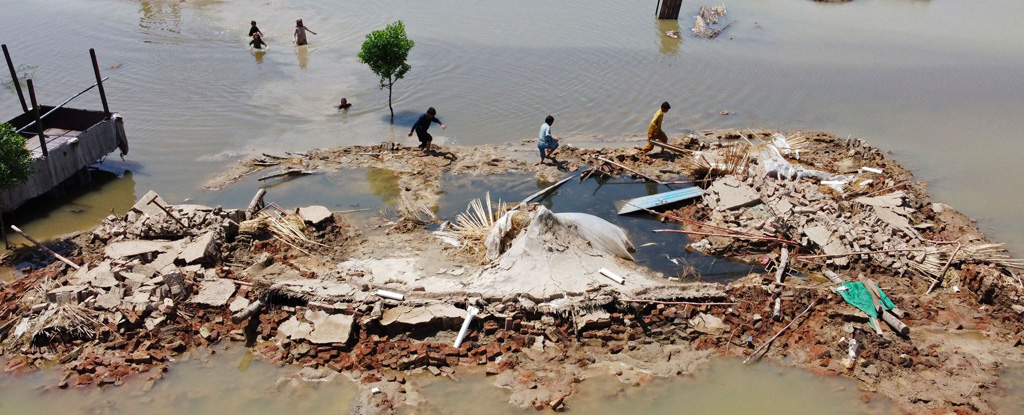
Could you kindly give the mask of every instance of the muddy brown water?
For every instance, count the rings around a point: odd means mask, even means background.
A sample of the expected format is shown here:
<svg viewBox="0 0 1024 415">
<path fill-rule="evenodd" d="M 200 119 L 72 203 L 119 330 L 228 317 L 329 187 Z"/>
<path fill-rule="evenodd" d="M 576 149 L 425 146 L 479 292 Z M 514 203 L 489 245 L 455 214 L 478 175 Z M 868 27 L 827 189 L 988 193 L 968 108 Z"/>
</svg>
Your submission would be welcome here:
<svg viewBox="0 0 1024 415">
<path fill-rule="evenodd" d="M 1024 182 L 1017 178 L 1024 146 L 1024 77 L 1024 26 L 1016 23 L 1024 13 L 1024 1 L 947 2 L 862 0 L 841 4 L 820 4 L 809 1 L 742 0 L 726 4 L 733 26 L 714 42 L 685 36 L 698 3 L 686 3 L 679 23 L 654 20 L 654 4 L 600 0 L 585 5 L 525 0 L 508 6 L 468 0 L 445 1 L 425 7 L 414 2 L 381 5 L 376 1 L 332 2 L 51 0 L 0 0 L 4 16 L 0 38 L 36 83 L 40 102 L 58 103 L 92 83 L 87 48 L 97 47 L 112 109 L 124 115 L 132 149 L 126 161 L 108 157 L 103 167 L 132 172 L 62 204 L 43 206 L 9 219 L 39 238 L 92 227 L 112 210 L 122 214 L 140 195 L 153 188 L 172 203 L 215 199 L 199 188 L 208 177 L 248 155 L 393 140 L 414 144 L 405 134 L 411 121 L 428 106 L 436 106 L 449 129 L 431 128 L 440 144 L 504 143 L 534 136 L 544 115 L 553 114 L 555 134 L 570 137 L 640 134 L 660 101 L 674 103 L 664 125 L 672 136 L 692 130 L 757 126 L 787 130 L 822 130 L 863 139 L 888 151 L 928 183 L 933 196 L 978 219 L 984 232 L 1024 253 L 1024 225 L 1016 213 L 1024 198 Z M 413 70 L 395 89 L 396 125 L 388 124 L 386 93 L 354 55 L 367 32 L 402 18 L 416 44 L 410 57 Z M 316 184 L 304 180 L 290 197 L 339 208 L 384 202 L 340 196 L 331 200 L 319 199 L 334 182 L 326 178 Z M 244 35 L 252 18 L 258 21 L 271 50 L 260 56 L 246 51 Z M 306 48 L 289 45 L 295 17 L 319 33 Z M 0 89 L 0 113 L 7 119 L 21 111 L 13 90 Z M 98 94 L 90 91 L 72 104 L 98 109 Z M 330 108 L 343 96 L 356 105 L 342 114 Z M 681 41 L 664 37 L 666 30 L 682 30 Z M 247 200 L 242 189 L 229 200 Z M 202 375 L 182 375 L 200 382 Z"/>
<path fill-rule="evenodd" d="M 139 413 L 240 414 L 330 414 L 347 413 L 358 391 L 357 384 L 343 376 L 315 381 L 304 381 L 297 374 L 300 368 L 292 366 L 280 367 L 253 360 L 244 347 L 233 347 L 227 350 L 218 346 L 214 355 L 208 350 L 196 350 L 181 358 L 164 381 L 152 383 L 140 378 L 120 387 L 55 389 L 61 378 L 47 371 L 22 376 L 0 375 L 0 413 L 21 414 L 135 414 Z M 868 403 L 863 402 L 855 382 L 838 378 L 820 378 L 796 369 L 785 369 L 771 364 L 743 365 L 736 359 L 715 362 L 695 375 L 666 380 L 655 380 L 642 387 L 624 385 L 605 373 L 579 384 L 578 393 L 568 401 L 569 412 L 595 414 L 636 413 L 673 414 L 686 407 L 686 413 L 713 413 L 725 415 L 756 414 L 770 415 L 827 413 L 838 415 L 893 415 L 890 403 L 876 396 Z M 423 398 L 417 406 L 404 408 L 400 414 L 449 414 L 484 415 L 537 413 L 534 409 L 520 410 L 496 403 L 507 401 L 508 392 L 493 385 L 493 379 L 479 370 L 457 375 L 458 383 L 424 373 L 408 377 L 410 383 L 421 390 Z"/>
</svg>

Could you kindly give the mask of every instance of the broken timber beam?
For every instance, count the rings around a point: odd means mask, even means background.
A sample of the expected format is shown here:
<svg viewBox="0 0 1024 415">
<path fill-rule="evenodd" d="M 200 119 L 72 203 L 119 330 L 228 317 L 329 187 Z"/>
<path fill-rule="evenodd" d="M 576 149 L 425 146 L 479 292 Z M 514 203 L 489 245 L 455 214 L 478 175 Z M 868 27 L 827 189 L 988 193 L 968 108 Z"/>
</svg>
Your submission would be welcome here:
<svg viewBox="0 0 1024 415">
<path fill-rule="evenodd" d="M 775 279 L 776 283 L 781 284 L 783 283 L 785 277 L 785 273 L 788 267 L 789 261 L 789 252 L 786 247 L 782 247 L 778 264 L 775 275 Z"/>
<path fill-rule="evenodd" d="M 666 183 L 655 179 L 637 171 L 621 164 L 601 157 L 595 157 L 596 159 L 609 164 L 630 172 L 647 180 L 660 184 L 665 185 Z"/>
<path fill-rule="evenodd" d="M 264 201 L 263 199 L 267 191 L 263 188 L 260 188 L 254 196 L 250 203 L 245 211 L 246 219 L 252 219 L 255 214 L 264 207 Z"/>
<path fill-rule="evenodd" d="M 274 178 L 281 177 L 297 176 L 314 174 L 317 172 L 314 170 L 288 170 L 281 172 L 268 175 L 261 177 L 257 180 L 262 181 Z"/>
<path fill-rule="evenodd" d="M 68 259 L 58 254 L 33 238 L 14 225 L 10 225 L 11 229 L 20 234 L 27 239 L 39 247 L 59 260 L 63 262 L 71 267 L 76 270 L 82 268 Z"/>
</svg>

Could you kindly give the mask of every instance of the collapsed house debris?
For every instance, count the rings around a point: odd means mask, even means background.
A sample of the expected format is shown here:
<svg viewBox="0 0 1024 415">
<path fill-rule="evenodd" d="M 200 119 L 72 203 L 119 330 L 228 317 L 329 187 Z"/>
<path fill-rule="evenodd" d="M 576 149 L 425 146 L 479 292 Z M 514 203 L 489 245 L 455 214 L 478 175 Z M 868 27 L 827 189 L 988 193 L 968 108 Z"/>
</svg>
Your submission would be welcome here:
<svg viewBox="0 0 1024 415">
<path fill-rule="evenodd" d="M 160 379 L 178 353 L 226 340 L 244 342 L 260 359 L 349 374 L 365 388 L 353 405 L 353 413 L 394 413 L 412 393 L 404 378 L 416 372 L 456 378 L 462 366 L 482 366 L 498 386 L 508 387 L 513 406 L 560 409 L 571 407 L 575 384 L 603 370 L 630 384 L 643 385 L 653 377 L 690 373 L 714 355 L 783 360 L 816 373 L 856 378 L 864 390 L 887 397 L 906 412 L 992 413 L 988 398 L 996 391 L 999 365 L 1024 361 L 1019 261 L 983 237 L 969 220 L 945 204 L 933 203 L 906 170 L 860 140 L 842 140 L 826 134 L 722 131 L 702 133 L 662 146 L 661 154 L 645 155 L 630 149 L 563 149 L 560 168 L 584 173 L 580 178 L 621 174 L 668 184 L 686 175 L 702 196 L 646 211 L 665 220 L 667 230 L 691 235 L 678 245 L 763 266 L 729 285 L 660 279 L 632 260 L 635 249 L 624 231 L 596 216 L 552 211 L 538 204 L 492 204 L 490 197 L 471 203 L 466 213 L 436 230 L 423 229 L 430 217 L 398 227 L 392 216 L 380 215 L 354 223 L 343 214 L 316 206 L 287 210 L 263 201 L 262 190 L 246 210 L 170 204 L 150 191 L 124 216 L 111 215 L 98 228 L 66 239 L 60 253 L 82 267 L 51 261 L 0 289 L 0 338 L 7 371 L 22 371 L 53 361 L 68 374 L 60 386 L 121 384 L 137 374 Z M 565 172 L 553 166 L 532 167 L 536 149 L 529 146 L 446 148 L 454 157 L 414 157 L 415 150 L 393 145 L 320 150 L 273 160 L 273 165 L 303 171 L 382 165 L 404 173 L 399 182 L 407 216 L 436 201 L 442 173 L 530 171 L 565 182 Z M 223 184 L 268 167 L 267 156 L 244 162 L 217 183 Z"/>
</svg>

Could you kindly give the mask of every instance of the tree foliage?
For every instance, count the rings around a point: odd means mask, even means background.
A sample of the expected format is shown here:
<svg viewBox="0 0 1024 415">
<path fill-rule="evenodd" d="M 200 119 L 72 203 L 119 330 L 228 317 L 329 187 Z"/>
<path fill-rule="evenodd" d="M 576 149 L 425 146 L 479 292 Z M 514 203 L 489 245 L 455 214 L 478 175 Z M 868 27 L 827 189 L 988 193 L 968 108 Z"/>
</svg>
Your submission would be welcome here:
<svg viewBox="0 0 1024 415">
<path fill-rule="evenodd" d="M 386 29 L 373 31 L 367 35 L 358 55 L 359 61 L 368 65 L 373 72 L 380 78 L 380 89 L 388 88 L 389 92 L 389 108 L 394 122 L 394 111 L 392 105 L 392 91 L 394 83 L 403 77 L 411 68 L 407 61 L 408 53 L 414 45 L 414 41 L 407 38 L 404 23 L 400 20 L 387 25 Z"/>
<path fill-rule="evenodd" d="M 32 175 L 32 169 L 31 165 L 32 161 L 31 152 L 25 146 L 26 138 L 16 133 L 12 126 L 8 123 L 0 124 L 0 190 L 8 190 L 13 188 L 27 180 Z"/>
</svg>

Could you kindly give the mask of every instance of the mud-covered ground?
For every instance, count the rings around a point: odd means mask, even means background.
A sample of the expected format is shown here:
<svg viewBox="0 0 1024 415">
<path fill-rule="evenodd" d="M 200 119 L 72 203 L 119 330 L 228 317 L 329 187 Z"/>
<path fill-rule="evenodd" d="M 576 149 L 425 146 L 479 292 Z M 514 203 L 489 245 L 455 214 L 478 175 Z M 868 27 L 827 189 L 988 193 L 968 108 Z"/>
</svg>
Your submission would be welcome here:
<svg viewBox="0 0 1024 415">
<path fill-rule="evenodd" d="M 261 359 L 303 365 L 304 379 L 343 371 L 365 387 L 353 407 L 353 413 L 389 413 L 421 399 L 403 380 L 417 370 L 457 378 L 461 366 L 486 366 L 498 386 L 508 388 L 512 406 L 571 409 L 574 387 L 599 368 L 637 386 L 657 377 L 690 373 L 715 355 L 776 360 L 823 375 L 855 378 L 866 392 L 890 399 L 904 412 L 926 414 L 993 414 L 990 399 L 999 393 L 999 371 L 1022 360 L 1020 263 L 983 237 L 971 220 L 947 205 L 930 200 L 925 186 L 885 153 L 858 140 L 842 140 L 825 133 L 791 133 L 773 144 L 789 163 L 775 170 L 765 159 L 774 131 L 710 131 L 672 142 L 674 147 L 646 155 L 631 147 L 637 139 L 577 146 L 563 146 L 541 166 L 533 140 L 499 146 L 443 147 L 433 154 L 391 144 L 318 150 L 289 158 L 269 155 L 244 161 L 205 185 L 213 190 L 252 174 L 373 167 L 400 172 L 400 210 L 357 222 L 315 206 L 288 213 L 258 206 L 247 211 L 167 204 L 151 193 L 124 216 L 111 215 L 95 229 L 47 244 L 82 270 L 27 248 L 3 258 L 5 265 L 32 263 L 0 291 L 0 335 L 6 372 L 21 372 L 56 363 L 67 375 L 59 387 L 120 384 L 134 377 L 161 378 L 178 352 L 222 341 L 246 342 Z M 705 190 L 702 197 L 661 215 L 691 237 L 688 248 L 765 264 L 765 270 L 725 285 L 660 280 L 629 260 L 602 253 L 561 221 L 544 221 L 544 208 L 521 207 L 531 221 L 507 234 L 509 248 L 487 262 L 481 235 L 451 230 L 431 233 L 423 228 L 433 218 L 417 209 L 438 202 L 442 174 L 495 174 L 529 171 L 552 183 L 569 175 L 628 174 L 660 181 L 689 175 Z M 848 304 L 837 290 L 841 281 L 875 282 L 897 307 L 909 336 L 880 323 L 881 335 L 867 325 L 868 315 Z M 460 348 L 452 346 L 470 307 L 479 309 Z M 622 286 L 594 272 L 599 266 L 626 277 Z M 522 281 L 514 264 L 530 264 L 535 274 Z M 378 296 L 381 289 L 405 295 L 401 301 Z"/>
</svg>

